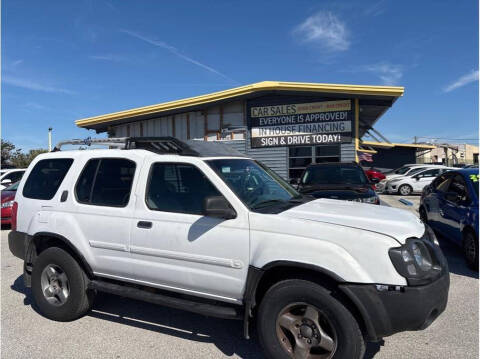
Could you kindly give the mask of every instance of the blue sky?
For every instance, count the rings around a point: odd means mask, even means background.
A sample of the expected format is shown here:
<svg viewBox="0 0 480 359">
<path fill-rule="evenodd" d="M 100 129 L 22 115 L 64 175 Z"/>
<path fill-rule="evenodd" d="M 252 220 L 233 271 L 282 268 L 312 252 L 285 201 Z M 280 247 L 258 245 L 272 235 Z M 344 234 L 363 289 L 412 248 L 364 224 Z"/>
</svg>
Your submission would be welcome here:
<svg viewBox="0 0 480 359">
<path fill-rule="evenodd" d="M 42 1 L 4 0 L 2 5 L 2 137 L 24 149 L 47 147 L 47 127 L 54 127 L 54 142 L 67 138 L 83 138 L 95 134 L 76 127 L 73 122 L 80 118 L 202 94 L 265 80 L 405 86 L 405 95 L 378 121 L 377 128 L 393 142 L 411 142 L 414 136 L 445 139 L 478 139 L 478 3 L 474 1 L 389 1 L 385 0 L 359 1 L 119 1 L 112 0 Z"/>
</svg>

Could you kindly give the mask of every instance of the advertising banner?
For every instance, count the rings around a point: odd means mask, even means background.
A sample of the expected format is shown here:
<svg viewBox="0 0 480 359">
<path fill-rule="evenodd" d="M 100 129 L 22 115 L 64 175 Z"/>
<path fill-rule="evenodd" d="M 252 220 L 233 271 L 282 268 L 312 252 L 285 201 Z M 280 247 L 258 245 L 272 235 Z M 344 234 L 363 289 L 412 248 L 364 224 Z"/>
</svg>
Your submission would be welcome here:
<svg viewBox="0 0 480 359">
<path fill-rule="evenodd" d="M 292 104 L 261 106 L 250 107 L 248 122 L 251 133 L 251 148 L 285 146 L 327 144 L 351 142 L 352 134 L 352 121 L 353 117 L 351 100 L 340 100 L 336 101 L 328 101 Z"/>
</svg>

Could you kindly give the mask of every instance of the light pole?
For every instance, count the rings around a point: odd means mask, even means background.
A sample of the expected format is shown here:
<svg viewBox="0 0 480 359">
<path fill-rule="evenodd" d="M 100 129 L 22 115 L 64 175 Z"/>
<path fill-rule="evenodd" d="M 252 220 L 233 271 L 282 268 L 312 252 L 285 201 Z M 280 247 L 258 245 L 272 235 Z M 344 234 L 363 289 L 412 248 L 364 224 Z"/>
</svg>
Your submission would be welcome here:
<svg viewBox="0 0 480 359">
<path fill-rule="evenodd" d="M 52 150 L 52 127 L 49 127 L 48 130 L 48 149 L 50 153 Z"/>
</svg>

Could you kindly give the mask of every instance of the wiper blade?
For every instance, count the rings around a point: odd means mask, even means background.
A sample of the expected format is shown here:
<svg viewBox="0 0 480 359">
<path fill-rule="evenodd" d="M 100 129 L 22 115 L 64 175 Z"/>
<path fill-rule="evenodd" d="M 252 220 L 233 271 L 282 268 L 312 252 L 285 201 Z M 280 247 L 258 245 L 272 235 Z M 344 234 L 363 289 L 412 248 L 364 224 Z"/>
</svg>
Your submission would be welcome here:
<svg viewBox="0 0 480 359">
<path fill-rule="evenodd" d="M 284 200 L 272 199 L 274 200 L 269 200 L 260 202 L 251 207 L 254 209 L 257 209 L 265 207 L 276 204 L 284 204 L 285 202 Z"/>
</svg>

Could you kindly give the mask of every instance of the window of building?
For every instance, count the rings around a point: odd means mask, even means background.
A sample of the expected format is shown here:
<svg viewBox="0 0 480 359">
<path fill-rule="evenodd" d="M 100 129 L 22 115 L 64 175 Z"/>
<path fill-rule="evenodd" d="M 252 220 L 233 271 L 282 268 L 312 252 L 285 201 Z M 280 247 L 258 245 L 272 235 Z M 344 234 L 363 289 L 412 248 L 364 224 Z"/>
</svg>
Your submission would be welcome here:
<svg viewBox="0 0 480 359">
<path fill-rule="evenodd" d="M 308 165 L 313 163 L 336 162 L 340 162 L 340 144 L 336 144 L 332 145 L 312 146 L 301 146 L 289 147 L 289 179 L 300 178 L 303 172 Z"/>
<path fill-rule="evenodd" d="M 90 159 L 85 166 L 77 182 L 75 189 L 75 194 L 78 202 L 86 204 L 117 207 L 124 207 L 128 204 L 135 172 L 136 165 L 133 161 L 126 159 L 114 158 Z"/>
<path fill-rule="evenodd" d="M 216 188 L 202 172 L 196 167 L 190 164 L 172 163 L 156 163 L 152 165 L 147 186 L 146 201 L 148 207 L 153 210 L 168 212 L 202 215 L 205 198 L 211 196 L 222 196 Z"/>
<path fill-rule="evenodd" d="M 23 196 L 27 198 L 44 200 L 48 200 L 52 199 L 57 191 L 73 162 L 73 159 L 64 158 L 66 159 L 51 159 L 41 160 L 34 166 L 25 183 L 23 190 Z"/>
</svg>

